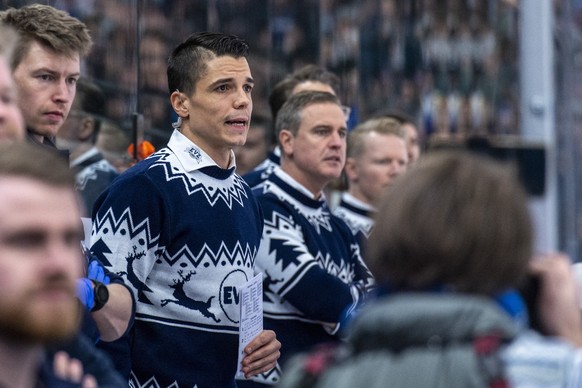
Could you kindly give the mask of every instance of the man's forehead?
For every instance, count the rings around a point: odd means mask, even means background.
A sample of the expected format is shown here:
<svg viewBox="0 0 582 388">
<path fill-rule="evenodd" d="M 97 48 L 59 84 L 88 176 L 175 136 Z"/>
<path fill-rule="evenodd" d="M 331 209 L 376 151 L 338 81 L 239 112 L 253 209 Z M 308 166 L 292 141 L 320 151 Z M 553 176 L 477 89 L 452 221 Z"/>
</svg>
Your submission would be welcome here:
<svg viewBox="0 0 582 388">
<path fill-rule="evenodd" d="M 37 41 L 32 41 L 23 54 L 20 63 L 18 63 L 17 67 L 24 65 L 35 70 L 61 71 L 64 66 L 70 73 L 80 73 L 80 54 L 73 51 L 66 53 L 56 51 L 47 45 Z"/>
</svg>

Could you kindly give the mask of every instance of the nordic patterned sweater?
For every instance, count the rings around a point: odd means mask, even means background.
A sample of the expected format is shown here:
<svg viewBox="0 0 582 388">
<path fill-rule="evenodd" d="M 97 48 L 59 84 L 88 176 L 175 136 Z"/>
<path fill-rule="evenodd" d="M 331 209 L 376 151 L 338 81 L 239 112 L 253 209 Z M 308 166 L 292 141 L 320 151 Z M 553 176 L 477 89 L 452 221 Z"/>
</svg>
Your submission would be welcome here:
<svg viewBox="0 0 582 388">
<path fill-rule="evenodd" d="M 131 384 L 136 387 L 233 387 L 237 363 L 239 322 L 238 288 L 253 276 L 253 267 L 262 232 L 262 213 L 247 184 L 234 171 L 234 164 L 227 170 L 219 168 L 210 157 L 178 131 L 174 131 L 167 146 L 122 174 L 99 199 L 95 205 L 91 240 L 93 252 L 115 272 L 123 276 L 136 295 L 136 314 L 131 343 Z"/>
<path fill-rule="evenodd" d="M 254 189 L 262 186 L 267 179 L 278 166 L 280 166 L 280 158 L 281 152 L 279 147 L 277 146 L 274 150 L 269 153 L 266 159 L 257 166 L 251 171 L 242 176 L 252 189 Z"/>
<path fill-rule="evenodd" d="M 359 200 L 347 192 L 342 192 L 340 202 L 333 212 L 336 216 L 342 219 L 348 226 L 360 245 L 360 250 L 365 258 L 364 248 L 371 233 L 374 225 L 373 217 L 376 212 L 375 208 Z"/>
<path fill-rule="evenodd" d="M 373 283 L 371 274 L 363 262 L 355 239 L 346 224 L 331 213 L 324 198 L 316 200 L 311 193 L 278 167 L 270 176 L 263 187 L 253 190 L 263 210 L 265 222 L 261 244 L 257 255 L 255 272 L 263 272 L 265 328 L 275 330 L 282 345 L 280 361 L 281 366 L 292 354 L 310 349 L 314 344 L 336 340 L 342 318 L 351 313 L 363 299 Z"/>
<path fill-rule="evenodd" d="M 97 148 L 93 147 L 71 162 L 71 166 L 75 172 L 76 176 L 75 188 L 79 192 L 84 203 L 87 214 L 91 214 L 94 203 L 98 197 L 111 183 L 119 174 L 113 165 L 106 160 Z"/>
</svg>

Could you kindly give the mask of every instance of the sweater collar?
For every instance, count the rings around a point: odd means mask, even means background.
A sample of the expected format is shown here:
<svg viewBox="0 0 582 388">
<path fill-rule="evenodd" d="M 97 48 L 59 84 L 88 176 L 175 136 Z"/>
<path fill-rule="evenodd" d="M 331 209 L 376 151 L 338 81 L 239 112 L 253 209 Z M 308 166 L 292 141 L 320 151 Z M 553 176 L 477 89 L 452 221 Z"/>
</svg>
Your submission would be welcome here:
<svg viewBox="0 0 582 388">
<path fill-rule="evenodd" d="M 216 162 L 205 152 L 180 132 L 178 130 L 174 130 L 168 143 L 168 148 L 172 150 L 186 172 L 192 172 L 198 170 L 206 174 L 219 179 L 225 179 L 234 173 L 236 166 L 234 153 L 231 149 L 231 162 L 227 170 L 218 166 Z"/>
</svg>

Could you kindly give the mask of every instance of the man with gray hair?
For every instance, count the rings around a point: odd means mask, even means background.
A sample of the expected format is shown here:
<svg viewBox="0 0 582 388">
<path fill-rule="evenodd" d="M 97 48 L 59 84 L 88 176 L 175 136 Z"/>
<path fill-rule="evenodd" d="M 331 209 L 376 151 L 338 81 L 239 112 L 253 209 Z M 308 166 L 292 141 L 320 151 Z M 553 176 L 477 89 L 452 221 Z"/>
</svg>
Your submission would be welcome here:
<svg viewBox="0 0 582 388">
<path fill-rule="evenodd" d="M 284 345 L 281 351 L 282 364 L 292 355 L 319 343 L 339 340 L 339 334 L 346 319 L 364 300 L 373 282 L 370 273 L 363 261 L 354 237 L 345 223 L 331 213 L 324 195 L 326 185 L 340 176 L 345 160 L 347 130 L 346 119 L 339 99 L 330 92 L 304 91 L 291 96 L 284 104 L 277 116 L 276 127 L 281 153 L 281 166 L 275 169 L 262 187 L 254 190 L 263 210 L 265 225 L 256 261 L 256 271 L 264 274 L 264 298 L 265 327 L 275 330 Z"/>
</svg>

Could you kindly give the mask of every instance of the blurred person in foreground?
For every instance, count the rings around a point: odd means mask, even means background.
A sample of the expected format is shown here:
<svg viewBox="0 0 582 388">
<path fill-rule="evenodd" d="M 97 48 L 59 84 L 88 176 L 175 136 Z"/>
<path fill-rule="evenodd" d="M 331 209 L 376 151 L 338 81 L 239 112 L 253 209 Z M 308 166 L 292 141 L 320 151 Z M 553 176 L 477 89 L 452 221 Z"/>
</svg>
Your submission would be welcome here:
<svg viewBox="0 0 582 388">
<path fill-rule="evenodd" d="M 19 8 L 10 8 L 0 12 L 0 21 L 14 29 L 18 35 L 11 62 L 12 75 L 16 84 L 18 105 L 23 115 L 27 131 L 27 141 L 56 153 L 55 137 L 68 115 L 76 94 L 76 85 L 80 75 L 80 61 L 89 52 L 92 42 L 87 28 L 84 23 L 65 12 L 50 6 L 41 4 L 33 4 Z M 112 342 L 127 333 L 133 319 L 134 303 L 131 293 L 120 278 L 107 272 L 99 261 L 89 253 L 85 258 L 81 253 L 78 260 L 86 260 L 85 275 L 78 280 L 77 295 L 85 307 L 82 332 L 67 344 L 67 351 L 73 356 L 91 364 L 96 368 L 93 373 L 98 379 L 112 377 L 113 381 L 119 376 L 109 373 L 108 368 L 101 369 L 99 359 L 94 357 L 94 344 L 97 340 Z M 66 158 L 68 162 L 68 150 L 65 150 Z M 51 166 L 46 164 L 45 168 L 49 170 Z"/>
<path fill-rule="evenodd" d="M 532 224 L 528 210 L 526 194 L 514 170 L 491 159 L 459 151 L 426 154 L 420 162 L 386 191 L 379 204 L 375 228 L 370 238 L 367 260 L 381 290 L 377 299 L 369 304 L 354 321 L 345 348 L 321 349 L 294 359 L 280 387 L 383 387 L 387 385 L 401 387 L 582 387 L 582 319 L 579 307 L 579 290 L 568 258 L 558 253 L 532 259 Z M 528 276 L 538 280 L 539 286 L 537 298 L 531 299 L 519 291 Z M 531 329 L 528 322 L 536 319 L 545 336 Z M 537 308 L 528 314 L 528 300 Z M 323 361 L 313 368 L 313 360 Z"/>
<path fill-rule="evenodd" d="M 361 252 L 363 252 L 368 238 L 373 229 L 377 203 L 385 190 L 406 172 L 408 164 L 408 153 L 406 139 L 406 133 L 399 122 L 391 118 L 381 117 L 370 119 L 360 124 L 349 133 L 347 143 L 347 155 L 344 173 L 348 183 L 348 189 L 341 193 L 339 204 L 334 209 L 334 214 L 346 222 L 360 245 Z"/>
<path fill-rule="evenodd" d="M 77 332 L 81 315 L 80 305 L 75 292 L 77 278 L 81 277 L 82 263 L 79 243 L 82 233 L 78 200 L 73 187 L 74 179 L 66 164 L 53 153 L 33 146 L 25 142 L 0 143 L 0 386 L 5 387 L 97 387 L 97 382 L 93 376 L 84 376 L 82 364 L 76 360 L 70 360 L 64 352 L 53 355 L 48 349 L 75 336 Z"/>
<path fill-rule="evenodd" d="M 25 127 L 23 117 L 17 102 L 16 88 L 11 74 L 10 65 L 13 50 L 15 46 L 17 38 L 17 34 L 10 28 L 0 23 L 0 35 L 1 39 L 0 44 L 0 141 L 12 141 L 23 140 L 25 135 Z"/>
</svg>

